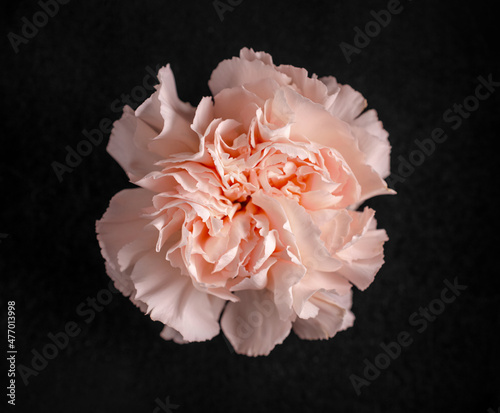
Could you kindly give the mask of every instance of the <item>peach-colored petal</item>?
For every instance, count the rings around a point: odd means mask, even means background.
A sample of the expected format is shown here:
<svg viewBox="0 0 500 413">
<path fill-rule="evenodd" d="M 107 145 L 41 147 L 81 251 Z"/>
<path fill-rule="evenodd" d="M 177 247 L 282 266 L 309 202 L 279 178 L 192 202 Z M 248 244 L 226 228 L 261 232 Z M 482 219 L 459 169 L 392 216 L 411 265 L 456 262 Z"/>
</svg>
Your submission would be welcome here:
<svg viewBox="0 0 500 413">
<path fill-rule="evenodd" d="M 222 61 L 213 72 L 208 84 L 214 97 L 222 90 L 244 85 L 248 83 L 266 79 L 273 79 L 278 83 L 284 85 L 290 84 L 291 80 L 288 76 L 277 71 L 271 66 L 266 64 L 260 60 L 255 60 L 251 61 L 238 58 L 232 58 L 234 59 Z"/>
<path fill-rule="evenodd" d="M 383 127 L 374 110 L 368 110 L 352 122 L 353 135 L 358 139 L 360 149 L 366 156 L 366 163 L 372 167 L 383 179 L 390 175 L 390 155 L 391 147 L 388 140 L 388 133 Z"/>
<path fill-rule="evenodd" d="M 106 271 L 109 276 L 114 282 L 115 288 L 119 290 L 124 296 L 129 297 L 133 304 L 137 306 L 144 314 L 147 310 L 147 305 L 143 302 L 137 299 L 136 296 L 137 293 L 129 275 L 129 271 L 124 272 L 126 275 L 120 271 L 115 270 L 109 263 L 110 262 L 105 262 Z"/>
<path fill-rule="evenodd" d="M 225 119 L 237 119 L 244 129 L 249 129 L 252 120 L 255 116 L 257 109 L 265 103 L 262 99 L 253 93 L 241 88 L 236 88 L 232 89 L 224 89 L 214 97 L 215 104 L 214 117 Z"/>
<path fill-rule="evenodd" d="M 191 105 L 180 101 L 177 94 L 174 77 L 169 65 L 159 70 L 158 77 L 160 81 L 158 98 L 160 103 L 160 112 L 164 122 L 163 128 L 159 135 L 149 144 L 149 149 L 153 152 L 165 158 L 172 156 L 186 153 L 190 154 L 198 152 L 199 148 L 199 139 L 197 135 L 190 127 L 195 111 Z"/>
<path fill-rule="evenodd" d="M 331 114 L 346 122 L 350 123 L 359 116 L 368 104 L 361 94 L 348 85 L 339 85 L 339 89 L 335 96 L 335 99 L 330 106 L 326 108 Z"/>
<path fill-rule="evenodd" d="M 388 141 L 389 134 L 384 128 L 382 122 L 378 118 L 377 112 L 373 108 L 364 112 L 352 122 L 353 125 L 360 127 L 364 129 L 371 135 L 376 136 L 379 140 L 384 141 Z"/>
<path fill-rule="evenodd" d="M 120 266 L 118 263 L 118 254 L 120 250 L 128 244 L 144 236 L 146 230 L 145 227 L 151 221 L 144 217 L 145 209 L 151 206 L 152 198 L 153 194 L 149 191 L 140 188 L 123 190 L 115 195 L 111 200 L 108 208 L 102 218 L 96 222 L 96 228 L 97 236 L 102 253 L 107 262 L 116 270 L 120 270 Z"/>
<path fill-rule="evenodd" d="M 114 125 L 107 148 L 107 150 L 120 165 L 128 175 L 131 181 L 136 181 L 148 173 L 160 169 L 154 164 L 161 158 L 156 154 L 150 152 L 144 144 L 155 137 L 155 131 L 139 118 L 135 117 L 134 112 L 130 107 L 125 106 L 122 117 L 114 123 Z"/>
<path fill-rule="evenodd" d="M 293 313 L 293 304 L 294 300 L 293 293 L 293 286 L 300 282 L 308 270 L 302 265 L 298 265 L 284 259 L 278 259 L 270 269 L 268 275 L 269 284 L 268 285 L 269 290 L 273 292 L 274 296 L 274 302 L 279 314 L 280 319 L 285 320 L 289 318 Z"/>
<path fill-rule="evenodd" d="M 101 248 L 101 252 L 106 261 L 106 270 L 118 290 L 122 292 L 125 296 L 129 296 L 132 302 L 139 307 L 142 311 L 146 311 L 146 305 L 136 298 L 136 290 L 130 278 L 130 269 L 122 266 L 119 259 L 120 253 L 131 244 L 153 239 L 151 231 L 146 227 L 149 221 L 144 215 L 144 211 L 151 205 L 152 194 L 148 191 L 139 188 L 123 190 L 113 197 L 107 210 L 101 219 L 96 222 L 97 239 Z M 136 256 L 149 250 L 147 243 L 142 249 L 136 251 Z"/>
<path fill-rule="evenodd" d="M 332 97 L 335 98 L 338 93 L 339 93 L 341 85 L 338 83 L 336 78 L 332 76 L 325 76 L 318 79 L 320 80 L 320 81 L 325 84 L 325 85 L 327 89 L 327 94 Z"/>
<path fill-rule="evenodd" d="M 249 290 L 247 291 L 240 291 L 236 293 L 241 300 L 236 303 L 228 303 L 224 311 L 221 321 L 222 330 L 237 353 L 252 356 L 257 356 L 268 355 L 277 344 L 281 344 L 288 335 L 291 329 L 292 323 L 291 319 L 281 321 L 271 293 L 265 290 Z"/>
<path fill-rule="evenodd" d="M 280 65 L 276 69 L 285 74 L 291 78 L 299 93 L 316 103 L 323 104 L 328 97 L 328 90 L 325 84 L 318 79 L 316 75 L 309 77 L 307 70 L 289 65 Z"/>
<path fill-rule="evenodd" d="M 261 52 L 256 52 L 251 48 L 246 48 L 246 47 L 241 49 L 240 54 L 240 58 L 250 61 L 257 60 L 261 60 L 264 64 L 269 65 L 273 65 L 273 61 L 271 55 L 265 52 L 259 51 Z"/>
<path fill-rule="evenodd" d="M 175 343 L 180 344 L 184 344 L 188 343 L 182 336 L 178 331 L 166 325 L 165 326 L 161 332 L 160 335 L 164 340 L 173 340 Z"/>
<path fill-rule="evenodd" d="M 337 272 L 350 281 L 360 289 L 364 290 L 371 284 L 376 274 L 384 262 L 383 245 L 388 239 L 385 230 L 378 230 L 374 229 L 376 225 L 374 217 L 374 211 L 366 207 L 362 213 L 356 212 L 350 212 L 355 218 L 351 226 L 351 230 L 348 236 L 349 241 L 334 255 L 343 261 L 343 267 Z"/>
<path fill-rule="evenodd" d="M 314 224 L 311 218 L 304 208 L 297 203 L 284 197 L 279 197 L 277 200 L 285 212 L 290 226 L 291 231 L 294 235 L 300 252 L 301 260 L 308 268 L 312 268 L 321 271 L 333 271 L 339 268 L 341 264 L 337 259 L 333 258 L 326 248 L 321 239 L 321 231 Z"/>
<path fill-rule="evenodd" d="M 185 341 L 202 341 L 210 339 L 219 333 L 219 327 L 218 320 L 224 304 L 224 300 L 199 291 L 194 287 L 190 278 L 182 275 L 179 269 L 172 266 L 161 253 L 152 252 L 143 256 L 135 265 L 131 275 L 132 280 L 137 291 L 137 298 L 147 304 L 151 318 L 156 321 L 160 321 L 178 331 Z"/>
<path fill-rule="evenodd" d="M 351 310 L 352 306 L 352 290 L 350 290 L 345 294 L 341 295 L 333 294 L 329 297 L 338 305 L 346 310 L 344 316 L 342 325 L 339 331 L 343 331 L 353 326 L 355 320 L 355 316 Z"/>
<path fill-rule="evenodd" d="M 161 116 L 161 105 L 159 99 L 159 91 L 157 90 L 148 98 L 137 108 L 135 112 L 135 116 L 143 121 L 155 131 L 157 136 L 160 133 L 164 126 L 164 122 Z M 160 87 L 157 84 L 156 88 Z"/>
<path fill-rule="evenodd" d="M 320 291 L 335 291 L 336 294 L 341 295 L 345 295 L 349 293 L 351 289 L 351 285 L 348 280 L 335 271 L 320 271 L 309 269 L 304 277 L 300 281 L 300 282 L 293 286 L 293 306 L 294 310 L 299 317 L 306 319 L 316 315 L 316 311 L 307 304 L 311 296 Z"/>
<path fill-rule="evenodd" d="M 318 292 L 311 297 L 310 301 L 313 306 L 317 307 L 318 311 L 316 317 L 307 319 L 297 318 L 293 324 L 293 330 L 301 339 L 314 340 L 332 338 L 336 333 L 342 329 L 345 315 L 347 310 L 338 304 L 333 298 L 334 293 Z"/>
</svg>

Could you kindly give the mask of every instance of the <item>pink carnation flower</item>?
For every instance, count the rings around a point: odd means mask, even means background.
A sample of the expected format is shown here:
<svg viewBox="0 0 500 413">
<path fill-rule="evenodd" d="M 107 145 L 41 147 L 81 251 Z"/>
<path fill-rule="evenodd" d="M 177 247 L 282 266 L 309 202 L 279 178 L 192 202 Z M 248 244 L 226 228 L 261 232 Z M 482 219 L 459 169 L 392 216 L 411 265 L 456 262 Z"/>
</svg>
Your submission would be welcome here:
<svg viewBox="0 0 500 413">
<path fill-rule="evenodd" d="M 107 149 L 138 188 L 123 190 L 114 196 L 107 211 L 97 225 L 98 238 L 108 273 L 120 290 L 153 319 L 164 323 L 162 337 L 180 343 L 208 340 L 219 334 L 220 328 L 238 353 L 251 356 L 266 355 L 293 330 L 302 339 L 326 339 L 353 325 L 351 286 L 367 289 L 383 262 L 383 245 L 387 238 L 385 230 L 377 229 L 373 209 L 355 210 L 362 202 L 373 196 L 391 193 L 383 179 L 388 176 L 390 148 L 387 133 L 373 110 L 364 111 L 367 101 L 348 85 L 341 85 L 332 77 L 308 76 L 307 70 L 286 65 L 275 66 L 270 55 L 244 48 L 239 57 L 221 62 L 212 74 L 209 84 L 213 97 L 204 97 L 196 108 L 179 100 L 172 71 L 168 65 L 160 70 L 157 91 L 136 110 L 125 106 L 122 118 L 115 123 Z"/>
</svg>

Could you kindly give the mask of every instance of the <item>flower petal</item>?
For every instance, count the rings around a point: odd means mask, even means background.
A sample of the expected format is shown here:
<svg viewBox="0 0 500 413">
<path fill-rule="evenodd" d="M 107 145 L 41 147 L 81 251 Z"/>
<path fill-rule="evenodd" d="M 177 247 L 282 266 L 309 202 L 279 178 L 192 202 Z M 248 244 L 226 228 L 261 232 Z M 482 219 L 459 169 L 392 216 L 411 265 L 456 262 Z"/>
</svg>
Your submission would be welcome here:
<svg viewBox="0 0 500 413">
<path fill-rule="evenodd" d="M 351 216 L 354 218 L 347 240 L 351 239 L 334 255 L 343 261 L 343 265 L 337 272 L 355 285 L 361 290 L 365 289 L 372 283 L 375 276 L 384 262 L 383 245 L 388 239 L 385 230 L 376 230 L 376 221 L 374 217 L 374 211 L 369 208 L 365 208 L 364 212 L 350 212 Z"/>
<path fill-rule="evenodd" d="M 184 154 L 184 153 L 191 154 L 198 152 L 199 148 L 199 137 L 191 128 L 191 124 L 194 118 L 195 110 L 190 104 L 180 101 L 177 94 L 174 76 L 169 65 L 159 70 L 158 77 L 160 81 L 158 89 L 158 97 L 160 104 L 160 112 L 164 122 L 163 128 L 161 132 L 148 146 L 151 151 L 160 155 L 164 158 L 168 158 L 173 155 Z"/>
<path fill-rule="evenodd" d="M 182 336 L 178 331 L 166 325 L 165 326 L 161 332 L 160 335 L 164 340 L 173 340 L 175 343 L 180 344 L 184 344 L 188 343 Z"/>
<path fill-rule="evenodd" d="M 289 334 L 292 324 L 291 320 L 281 320 L 274 302 L 272 294 L 266 290 L 249 290 L 236 292 L 240 300 L 239 302 L 235 303 L 230 302 L 225 309 L 221 321 L 222 330 L 237 353 L 252 356 L 257 356 L 268 355 L 277 344 L 281 344 Z"/>
<path fill-rule="evenodd" d="M 224 89 L 228 89 L 248 83 L 266 79 L 271 79 L 282 85 L 287 85 L 291 83 L 291 79 L 286 75 L 277 71 L 273 66 L 269 65 L 258 59 L 250 61 L 235 57 L 230 60 L 225 60 L 221 62 L 213 72 L 208 84 L 213 96 L 215 96 Z"/>
<path fill-rule="evenodd" d="M 165 258 L 163 254 L 154 252 L 145 255 L 137 261 L 132 272 L 131 277 L 137 291 L 137 298 L 147 304 L 151 318 L 156 321 L 160 321 L 178 331 L 186 341 L 204 341 L 212 338 L 220 332 L 218 320 L 225 301 L 221 299 L 200 291 L 194 287 L 190 277 L 184 276 L 178 268 L 174 268 Z"/>
<path fill-rule="evenodd" d="M 107 149 L 108 153 L 117 161 L 132 181 L 136 181 L 147 174 L 155 170 L 160 169 L 154 164 L 162 158 L 141 146 L 146 142 L 153 139 L 157 133 L 152 129 L 143 121 L 135 117 L 134 111 L 129 107 L 125 105 L 122 117 L 114 123 Z M 137 144 L 139 140 L 141 141 L 139 145 Z"/>
<path fill-rule="evenodd" d="M 388 134 L 378 119 L 376 111 L 370 110 L 364 113 L 352 122 L 352 130 L 354 135 L 358 140 L 360 149 L 366 156 L 366 163 L 372 167 L 383 179 L 390 175 L 390 157 L 391 147 L 388 140 Z"/>
<path fill-rule="evenodd" d="M 333 298 L 334 294 L 325 292 L 319 292 L 310 297 L 310 302 L 319 309 L 316 317 L 305 319 L 297 318 L 293 324 L 293 331 L 302 339 L 313 340 L 332 338 L 336 333 L 342 329 L 345 315 L 347 310 L 338 304 Z"/>
<path fill-rule="evenodd" d="M 119 271 L 120 267 L 118 263 L 118 254 L 126 245 L 140 238 L 144 235 L 146 225 L 150 222 L 150 219 L 144 217 L 144 210 L 152 206 L 152 198 L 154 194 L 147 190 L 140 188 L 122 190 L 113 197 L 108 208 L 102 218 L 96 222 L 96 228 L 97 236 L 103 257 L 115 270 Z"/>
</svg>

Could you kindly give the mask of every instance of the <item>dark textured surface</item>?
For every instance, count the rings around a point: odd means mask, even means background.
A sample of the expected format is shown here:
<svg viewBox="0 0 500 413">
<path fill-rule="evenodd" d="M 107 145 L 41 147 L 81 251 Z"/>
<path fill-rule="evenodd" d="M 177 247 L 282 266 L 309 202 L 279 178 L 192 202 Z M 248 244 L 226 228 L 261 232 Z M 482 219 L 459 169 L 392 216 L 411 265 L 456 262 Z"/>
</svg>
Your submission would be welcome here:
<svg viewBox="0 0 500 413">
<path fill-rule="evenodd" d="M 496 18 L 490 4 L 475 2 L 402 1 L 403 9 L 348 65 L 338 43 L 353 43 L 354 26 L 363 27 L 372 17 L 369 12 L 387 7 L 385 1 L 293 2 L 243 1 L 220 20 L 211 2 L 87 0 L 60 6 L 60 10 L 16 55 L 6 35 L 21 32 L 23 15 L 30 19 L 41 7 L 34 1 L 12 2 L 2 6 L 2 139 L 1 160 L 2 206 L 0 233 L 10 234 L 0 242 L 2 328 L 5 332 L 6 300 L 16 300 L 18 364 L 31 365 L 32 349 L 40 351 L 50 342 L 47 334 L 63 331 L 69 321 L 75 321 L 82 330 L 26 387 L 18 375 L 16 408 L 10 407 L 2 395 L 2 411 L 37 412 L 152 412 L 168 395 L 177 412 L 280 412 L 486 412 L 500 407 L 499 316 L 497 209 L 498 176 L 493 167 L 498 156 L 492 143 L 498 139 L 500 89 L 487 99 L 455 131 L 442 114 L 474 93 L 480 75 L 500 80 Z M 393 146 L 392 167 L 398 169 L 400 155 L 406 158 L 416 148 L 415 139 L 429 138 L 433 129 L 441 126 L 449 136 L 408 179 L 395 185 L 398 196 L 371 199 L 380 227 L 386 228 L 391 240 L 386 244 L 386 263 L 368 290 L 354 293 L 355 326 L 329 341 L 306 342 L 292 335 L 267 357 L 249 358 L 231 353 L 221 335 L 209 342 L 180 346 L 159 338 L 160 327 L 119 294 L 90 323 L 77 307 L 109 284 L 93 227 L 113 195 L 128 185 L 125 174 L 105 150 L 108 135 L 60 184 L 50 165 L 53 161 L 64 162 L 66 144 L 74 148 L 83 139 L 82 130 L 97 128 L 102 118 L 118 119 L 111 102 L 141 84 L 147 68 L 171 63 L 181 99 L 197 104 L 208 93 L 207 80 L 219 61 L 237 55 L 243 45 L 271 53 L 276 63 L 299 65 L 319 75 L 333 75 L 362 92 L 383 121 Z M 364 359 L 372 361 L 380 352 L 380 344 L 395 340 L 400 331 L 408 331 L 415 341 L 358 396 L 349 380 L 350 374 L 363 375 Z M 410 315 L 441 295 L 444 279 L 455 279 L 469 288 L 421 333 L 409 321 Z"/>
</svg>

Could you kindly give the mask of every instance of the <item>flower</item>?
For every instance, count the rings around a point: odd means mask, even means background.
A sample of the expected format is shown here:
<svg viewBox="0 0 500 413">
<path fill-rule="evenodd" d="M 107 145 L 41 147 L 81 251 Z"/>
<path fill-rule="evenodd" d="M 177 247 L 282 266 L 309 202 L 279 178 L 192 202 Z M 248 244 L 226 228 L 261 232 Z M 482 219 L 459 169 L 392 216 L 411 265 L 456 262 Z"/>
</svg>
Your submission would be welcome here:
<svg viewBox="0 0 500 413">
<path fill-rule="evenodd" d="M 108 209 L 96 227 L 107 272 L 121 292 L 152 318 L 163 323 L 162 337 L 180 343 L 209 340 L 222 331 L 237 352 L 251 356 L 266 355 L 293 330 L 302 339 L 326 339 L 353 325 L 351 285 L 363 290 L 368 287 L 383 263 L 383 244 L 388 239 L 385 230 L 377 229 L 373 209 L 356 210 L 364 201 L 374 196 L 391 193 L 383 179 L 389 175 L 390 146 L 388 136 L 374 110 L 365 111 L 366 100 L 348 85 L 339 85 L 334 77 L 319 78 L 303 69 L 286 65 L 275 66 L 269 54 L 243 48 L 239 57 L 221 62 L 212 74 L 209 84 L 213 97 L 203 97 L 196 109 L 178 98 L 173 74 L 169 65 L 159 70 L 157 90 L 135 111 L 126 106 L 122 118 L 115 122 L 107 149 L 138 188 L 122 190 L 112 198 Z"/>
</svg>

